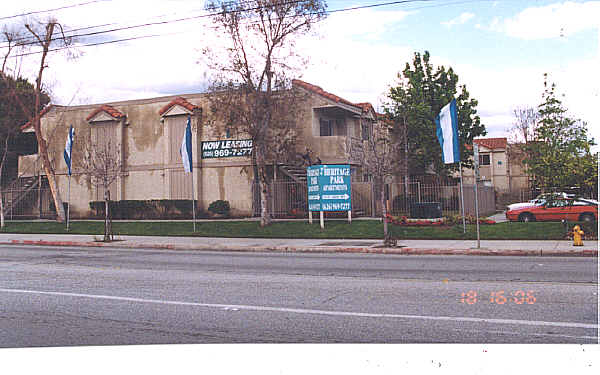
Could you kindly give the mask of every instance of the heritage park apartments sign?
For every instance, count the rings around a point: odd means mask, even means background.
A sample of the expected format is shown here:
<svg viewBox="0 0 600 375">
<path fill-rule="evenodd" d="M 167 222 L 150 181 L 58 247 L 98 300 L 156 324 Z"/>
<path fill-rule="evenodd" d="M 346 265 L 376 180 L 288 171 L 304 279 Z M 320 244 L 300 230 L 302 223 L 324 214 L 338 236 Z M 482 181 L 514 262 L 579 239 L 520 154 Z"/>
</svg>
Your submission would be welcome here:
<svg viewBox="0 0 600 375">
<path fill-rule="evenodd" d="M 309 221 L 312 222 L 312 211 L 319 211 L 321 214 L 321 225 L 323 228 L 323 211 L 348 211 L 349 222 L 351 219 L 351 186 L 350 165 L 315 165 L 307 168 L 308 199 Z"/>
</svg>

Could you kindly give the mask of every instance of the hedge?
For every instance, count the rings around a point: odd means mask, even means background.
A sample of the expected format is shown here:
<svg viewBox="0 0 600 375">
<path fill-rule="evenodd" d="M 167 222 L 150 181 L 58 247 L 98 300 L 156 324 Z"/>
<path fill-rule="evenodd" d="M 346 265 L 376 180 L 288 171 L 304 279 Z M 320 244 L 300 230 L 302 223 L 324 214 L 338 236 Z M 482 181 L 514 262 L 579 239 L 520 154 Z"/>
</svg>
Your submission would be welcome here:
<svg viewBox="0 0 600 375">
<path fill-rule="evenodd" d="M 168 200 L 131 200 L 109 201 L 109 210 L 113 219 L 187 219 L 192 218 L 192 200 Z M 105 201 L 93 201 L 89 203 L 94 217 L 101 218 L 105 216 Z M 197 217 L 204 217 L 207 215 L 197 211 Z"/>
</svg>

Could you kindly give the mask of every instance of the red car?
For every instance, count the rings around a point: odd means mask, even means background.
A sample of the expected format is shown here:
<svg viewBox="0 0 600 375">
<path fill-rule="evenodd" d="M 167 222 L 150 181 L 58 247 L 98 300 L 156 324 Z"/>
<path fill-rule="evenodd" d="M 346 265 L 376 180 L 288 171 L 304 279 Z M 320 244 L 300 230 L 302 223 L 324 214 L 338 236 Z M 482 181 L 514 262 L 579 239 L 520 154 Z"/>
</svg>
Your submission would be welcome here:
<svg viewBox="0 0 600 375">
<path fill-rule="evenodd" d="M 524 222 L 537 221 L 559 221 L 563 220 L 574 221 L 596 221 L 598 218 L 598 205 L 592 201 L 580 199 L 556 198 L 541 205 L 535 206 L 523 207 L 512 210 L 507 210 L 506 215 L 507 219 L 511 221 L 520 221 Z"/>
</svg>

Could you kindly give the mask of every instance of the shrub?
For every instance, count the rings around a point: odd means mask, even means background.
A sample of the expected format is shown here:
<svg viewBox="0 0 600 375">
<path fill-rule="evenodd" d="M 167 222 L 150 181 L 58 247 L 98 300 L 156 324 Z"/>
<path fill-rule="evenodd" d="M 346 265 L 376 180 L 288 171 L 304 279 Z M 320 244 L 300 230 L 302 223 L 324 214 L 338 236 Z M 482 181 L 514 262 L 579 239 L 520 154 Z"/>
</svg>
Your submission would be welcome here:
<svg viewBox="0 0 600 375">
<path fill-rule="evenodd" d="M 228 216 L 230 212 L 230 205 L 228 201 L 222 200 L 216 200 L 218 201 L 214 201 L 209 205 L 208 209 L 211 213 L 218 214 L 226 216 Z"/>
<path fill-rule="evenodd" d="M 109 210 L 113 219 L 167 219 L 192 218 L 192 200 L 122 200 L 120 201 L 109 201 Z M 104 218 L 104 201 L 93 201 L 89 203 L 93 216 L 99 218 Z"/>
</svg>

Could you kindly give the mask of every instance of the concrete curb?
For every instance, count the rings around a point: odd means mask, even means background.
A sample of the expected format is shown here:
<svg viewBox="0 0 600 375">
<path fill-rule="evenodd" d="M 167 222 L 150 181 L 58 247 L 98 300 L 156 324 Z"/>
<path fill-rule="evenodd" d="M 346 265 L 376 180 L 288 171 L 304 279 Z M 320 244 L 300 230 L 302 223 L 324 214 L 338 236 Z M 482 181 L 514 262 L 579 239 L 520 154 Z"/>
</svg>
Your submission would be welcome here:
<svg viewBox="0 0 600 375">
<path fill-rule="evenodd" d="M 227 246 L 201 245 L 182 245 L 147 243 L 114 243 L 92 242 L 28 240 L 12 240 L 8 242 L 0 242 L 5 245 L 24 245 L 82 247 L 116 247 L 136 249 L 190 250 L 207 251 L 267 252 L 292 252 L 315 253 L 357 253 L 380 254 L 413 255 L 465 255 L 488 256 L 558 256 L 581 257 L 598 257 L 598 250 L 576 250 L 564 249 L 542 250 L 523 250 L 461 249 L 418 248 L 400 247 L 393 248 L 373 247 L 342 247 L 320 246 Z"/>
</svg>

